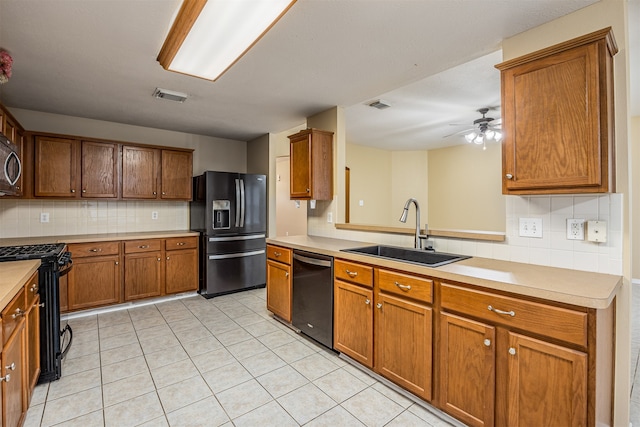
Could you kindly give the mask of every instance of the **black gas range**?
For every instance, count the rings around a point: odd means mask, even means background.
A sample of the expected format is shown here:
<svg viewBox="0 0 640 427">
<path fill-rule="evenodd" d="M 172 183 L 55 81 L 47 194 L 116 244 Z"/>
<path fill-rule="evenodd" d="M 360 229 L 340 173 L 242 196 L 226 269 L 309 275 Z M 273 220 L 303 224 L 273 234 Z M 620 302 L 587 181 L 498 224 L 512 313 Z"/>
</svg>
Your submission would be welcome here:
<svg viewBox="0 0 640 427">
<path fill-rule="evenodd" d="M 38 383 L 48 382 L 59 379 L 61 375 L 62 360 L 71 346 L 72 332 L 68 324 L 62 326 L 60 319 L 59 278 L 67 273 L 72 267 L 71 253 L 67 251 L 67 246 L 63 243 L 44 244 L 13 246 L 0 246 L 0 262 L 36 259 L 42 261 L 39 270 L 40 320 L 40 357 L 41 371 Z"/>
</svg>

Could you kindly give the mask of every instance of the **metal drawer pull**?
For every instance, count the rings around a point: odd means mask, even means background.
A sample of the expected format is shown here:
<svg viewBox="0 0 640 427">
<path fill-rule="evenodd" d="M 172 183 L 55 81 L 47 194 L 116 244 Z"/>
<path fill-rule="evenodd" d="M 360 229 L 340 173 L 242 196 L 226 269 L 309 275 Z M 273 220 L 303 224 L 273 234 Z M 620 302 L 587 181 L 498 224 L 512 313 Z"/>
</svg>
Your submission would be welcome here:
<svg viewBox="0 0 640 427">
<path fill-rule="evenodd" d="M 141 249 L 145 249 L 149 248 L 149 245 L 141 245 L 137 247 Z"/>
<path fill-rule="evenodd" d="M 279 252 L 274 252 L 274 256 L 276 257 L 280 257 L 282 254 Z"/>
<path fill-rule="evenodd" d="M 488 310 L 496 313 L 497 314 L 504 315 L 508 315 L 512 317 L 516 316 L 515 315 L 515 313 L 513 310 L 509 311 L 505 311 L 498 309 L 494 308 L 492 305 L 488 305 Z"/>
<path fill-rule="evenodd" d="M 382 303 L 378 303 L 377 305 L 376 303 L 376 307 L 379 309 L 383 308 L 382 307 Z"/>
<path fill-rule="evenodd" d="M 289 272 L 285 272 L 285 277 L 289 278 L 287 277 L 289 277 Z"/>
<path fill-rule="evenodd" d="M 345 269 L 346 274 L 353 278 L 357 276 L 358 274 L 358 272 L 351 271 L 347 269 Z"/>
<path fill-rule="evenodd" d="M 22 316 L 26 313 L 23 311 L 19 308 L 18 307 L 13 315 L 12 313 L 12 318 L 14 319 L 18 317 Z"/>
<path fill-rule="evenodd" d="M 396 286 L 403 290 L 409 291 L 410 289 L 411 291 L 411 286 L 409 285 L 404 285 L 398 282 L 394 282 Z"/>
<path fill-rule="evenodd" d="M 1 381 L 10 382 L 11 374 L 6 374 L 6 376 L 4 377 L 0 377 L 0 383 Z"/>
<path fill-rule="evenodd" d="M 8 370 L 15 370 L 16 368 L 15 362 L 14 362 L 12 363 L 11 364 L 4 367 Z"/>
<path fill-rule="evenodd" d="M 170 257 L 168 256 L 165 258 L 168 260 L 170 260 Z"/>
<path fill-rule="evenodd" d="M 177 245 L 179 246 L 183 246 L 187 243 L 183 242 L 178 242 Z"/>
<path fill-rule="evenodd" d="M 30 291 L 34 293 L 38 291 L 38 284 L 34 284 L 36 283 L 32 284 L 31 289 L 30 287 Z"/>
<path fill-rule="evenodd" d="M 488 347 L 491 345 L 491 340 L 489 339 L 485 339 L 484 341 L 484 345 Z"/>
<path fill-rule="evenodd" d="M 508 351 L 510 355 L 515 355 L 516 353 L 516 349 L 512 347 L 508 349 Z"/>
<path fill-rule="evenodd" d="M 42 303 L 38 304 L 38 306 L 44 308 L 45 307 L 45 303 Z"/>
<path fill-rule="evenodd" d="M 371 300 L 367 298 L 365 301 L 365 304 L 368 305 L 369 305 L 371 301 L 369 301 Z"/>
<path fill-rule="evenodd" d="M 89 250 L 91 252 L 100 252 L 103 250 L 100 248 L 94 248 Z"/>
</svg>

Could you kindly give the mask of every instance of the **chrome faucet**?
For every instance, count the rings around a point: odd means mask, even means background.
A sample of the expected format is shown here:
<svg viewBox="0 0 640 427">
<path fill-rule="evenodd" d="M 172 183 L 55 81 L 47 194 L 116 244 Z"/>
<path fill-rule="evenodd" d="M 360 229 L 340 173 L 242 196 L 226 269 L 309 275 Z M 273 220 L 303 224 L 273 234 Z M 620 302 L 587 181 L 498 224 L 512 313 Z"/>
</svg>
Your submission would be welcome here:
<svg viewBox="0 0 640 427">
<path fill-rule="evenodd" d="M 414 244 L 416 249 L 422 249 L 422 239 L 425 239 L 429 236 L 420 234 L 420 208 L 418 202 L 415 198 L 410 198 L 405 203 L 403 211 L 399 220 L 401 222 L 406 223 L 409 209 L 411 203 L 415 204 L 416 210 L 416 219 L 415 242 Z M 425 228 L 425 234 L 426 232 L 426 227 Z"/>
</svg>

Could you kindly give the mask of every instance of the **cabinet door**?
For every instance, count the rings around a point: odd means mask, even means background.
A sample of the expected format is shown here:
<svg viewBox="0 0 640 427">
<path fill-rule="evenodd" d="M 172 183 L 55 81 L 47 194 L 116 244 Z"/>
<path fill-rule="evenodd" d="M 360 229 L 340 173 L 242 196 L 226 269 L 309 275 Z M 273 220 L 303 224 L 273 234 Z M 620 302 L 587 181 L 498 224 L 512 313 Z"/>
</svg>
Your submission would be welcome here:
<svg viewBox="0 0 640 427">
<path fill-rule="evenodd" d="M 267 262 L 267 277 L 266 281 L 267 293 L 267 309 L 287 322 L 291 322 L 291 306 L 292 302 L 291 285 L 291 266 L 269 260 Z"/>
<path fill-rule="evenodd" d="M 441 406 L 444 410 L 470 426 L 494 426 L 495 372 L 495 328 L 485 324 L 445 313 L 440 313 L 440 394 Z"/>
<path fill-rule="evenodd" d="M 31 394 L 38 380 L 40 373 L 40 307 L 39 309 L 40 298 L 38 294 L 33 303 L 28 309 L 26 316 L 26 376 L 27 380 L 24 397 L 25 399 L 25 411 L 27 410 L 30 402 Z"/>
<path fill-rule="evenodd" d="M 432 385 L 431 379 L 432 365 L 432 309 L 424 305 L 381 293 L 377 293 L 375 319 L 375 371 L 382 375 L 414 394 L 428 401 L 431 399 Z"/>
<path fill-rule="evenodd" d="M 301 139 L 293 139 L 290 143 L 290 169 L 291 173 L 290 184 L 290 195 L 291 199 L 309 199 L 311 195 L 311 136 L 308 135 Z"/>
<path fill-rule="evenodd" d="M 25 322 L 21 321 L 19 325 L 16 329 L 3 348 L 2 358 L 1 375 L 4 379 L 2 383 L 2 409 L 4 421 L 3 426 L 18 427 L 20 423 L 25 405 L 23 391 L 24 386 L 23 357 Z"/>
<path fill-rule="evenodd" d="M 508 383 L 507 387 L 508 421 L 509 426 L 584 426 L 587 422 L 587 357 L 584 353 L 517 334 L 509 332 L 509 348 L 503 350 L 508 352 Z"/>
<path fill-rule="evenodd" d="M 198 289 L 198 249 L 188 249 L 186 250 L 175 250 L 166 252 L 165 269 L 165 294 L 172 294 L 182 292 L 193 291 Z"/>
<path fill-rule="evenodd" d="M 118 194 L 117 190 L 118 184 L 118 144 L 83 141 L 82 146 L 81 167 L 82 197 L 93 198 L 116 198 Z"/>
<path fill-rule="evenodd" d="M 158 149 L 128 146 L 122 146 L 122 198 L 145 199 L 154 199 L 158 198 L 157 191 L 158 169 L 160 160 L 159 158 L 160 154 Z"/>
<path fill-rule="evenodd" d="M 70 139 L 38 136 L 35 140 L 35 174 L 34 193 L 36 197 L 55 197 L 74 198 L 78 196 L 77 189 L 77 154 L 79 141 Z"/>
<path fill-rule="evenodd" d="M 373 290 L 364 288 L 338 280 L 334 280 L 334 348 L 368 367 L 373 369 Z"/>
<path fill-rule="evenodd" d="M 124 282 L 125 299 L 126 301 L 149 297 L 158 296 L 162 294 L 162 260 L 160 252 L 153 252 L 149 253 L 143 252 L 141 253 L 136 253 L 125 256 Z"/>
<path fill-rule="evenodd" d="M 161 185 L 162 189 L 161 194 L 161 199 L 172 199 L 191 200 L 192 196 L 192 174 L 193 166 L 192 153 L 179 151 L 166 150 L 162 150 L 161 157 L 162 157 L 161 174 Z"/>
<path fill-rule="evenodd" d="M 74 267 L 68 272 L 67 289 L 68 310 L 75 310 L 101 306 L 120 302 L 120 269 L 118 256 L 107 256 L 105 257 L 96 257 L 78 258 L 74 259 Z"/>
<path fill-rule="evenodd" d="M 561 192 L 590 191 L 607 191 L 607 173 L 603 174 L 603 165 L 607 172 L 607 151 L 602 152 L 601 142 L 601 131 L 600 110 L 601 95 L 599 85 L 599 73 L 598 45 L 593 44 L 579 47 L 506 70 L 502 74 L 505 141 L 503 145 L 503 190 L 538 190 L 565 189 Z"/>
</svg>

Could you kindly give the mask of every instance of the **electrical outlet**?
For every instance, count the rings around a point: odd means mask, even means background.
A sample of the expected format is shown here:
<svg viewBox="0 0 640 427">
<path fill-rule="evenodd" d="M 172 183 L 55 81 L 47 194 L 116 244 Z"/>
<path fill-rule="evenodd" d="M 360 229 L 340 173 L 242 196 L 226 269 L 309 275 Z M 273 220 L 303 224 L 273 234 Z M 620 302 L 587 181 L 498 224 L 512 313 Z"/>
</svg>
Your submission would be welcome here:
<svg viewBox="0 0 640 427">
<path fill-rule="evenodd" d="M 585 226 L 585 219 L 567 219 L 567 240 L 584 240 L 585 236 L 584 232 Z"/>
<path fill-rule="evenodd" d="M 40 216 L 40 222 L 43 223 L 49 223 L 49 213 L 41 213 Z"/>
<path fill-rule="evenodd" d="M 333 221 L 333 214 L 332 212 L 328 212 L 327 215 L 327 221 L 328 223 L 332 223 Z"/>
<path fill-rule="evenodd" d="M 151 219 L 153 220 L 157 220 L 159 215 L 158 216 L 158 211 L 152 211 L 151 215 Z"/>
<path fill-rule="evenodd" d="M 542 218 L 519 218 L 519 236 L 524 237 L 529 237 L 542 238 Z"/>
<path fill-rule="evenodd" d="M 359 200 L 359 206 L 364 206 L 364 200 Z"/>
</svg>

